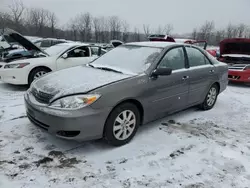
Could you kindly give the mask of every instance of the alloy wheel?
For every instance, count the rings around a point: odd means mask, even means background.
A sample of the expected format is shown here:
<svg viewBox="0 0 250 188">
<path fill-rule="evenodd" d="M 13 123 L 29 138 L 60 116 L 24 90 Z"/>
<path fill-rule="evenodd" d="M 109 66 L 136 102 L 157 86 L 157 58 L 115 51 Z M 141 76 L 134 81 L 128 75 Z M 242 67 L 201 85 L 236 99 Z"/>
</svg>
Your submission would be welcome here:
<svg viewBox="0 0 250 188">
<path fill-rule="evenodd" d="M 41 71 L 37 72 L 34 76 L 34 80 L 39 78 L 47 73 L 46 71 Z"/>
<path fill-rule="evenodd" d="M 215 87 L 212 87 L 209 91 L 207 98 L 207 104 L 208 106 L 212 106 L 215 102 L 217 94 L 217 91 Z"/>
<path fill-rule="evenodd" d="M 125 140 L 130 137 L 134 130 L 136 125 L 136 117 L 134 113 L 130 110 L 125 110 L 119 114 L 116 118 L 113 125 L 113 133 L 116 139 L 119 140 Z"/>
</svg>

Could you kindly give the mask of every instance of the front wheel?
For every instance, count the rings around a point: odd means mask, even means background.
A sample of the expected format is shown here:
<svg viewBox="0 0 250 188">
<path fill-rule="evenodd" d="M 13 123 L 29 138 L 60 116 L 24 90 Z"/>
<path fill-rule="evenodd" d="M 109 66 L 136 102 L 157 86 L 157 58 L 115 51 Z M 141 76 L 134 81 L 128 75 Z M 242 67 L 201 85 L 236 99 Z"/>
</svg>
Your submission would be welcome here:
<svg viewBox="0 0 250 188">
<path fill-rule="evenodd" d="M 32 71 L 29 76 L 28 83 L 30 86 L 31 84 L 34 80 L 35 80 L 48 73 L 49 71 L 48 69 L 41 67 L 42 68 L 37 68 L 33 70 Z"/>
<path fill-rule="evenodd" d="M 215 84 L 213 84 L 210 88 L 203 103 L 200 106 L 201 109 L 204 110 L 209 110 L 213 108 L 217 100 L 217 97 L 219 93 L 219 89 L 217 85 Z"/>
<path fill-rule="evenodd" d="M 140 113 L 138 109 L 134 104 L 130 103 L 124 103 L 115 108 L 111 113 L 108 118 L 105 125 L 104 137 L 110 145 L 117 146 L 121 146 L 126 144 L 132 140 L 132 139 L 135 135 L 140 124 Z"/>
</svg>

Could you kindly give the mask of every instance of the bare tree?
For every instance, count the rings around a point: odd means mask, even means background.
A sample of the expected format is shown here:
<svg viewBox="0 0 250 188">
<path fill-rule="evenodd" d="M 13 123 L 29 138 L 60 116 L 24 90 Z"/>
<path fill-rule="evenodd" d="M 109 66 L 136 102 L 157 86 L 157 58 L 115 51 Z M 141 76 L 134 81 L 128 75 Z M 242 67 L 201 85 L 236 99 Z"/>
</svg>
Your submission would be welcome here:
<svg viewBox="0 0 250 188">
<path fill-rule="evenodd" d="M 70 19 L 69 23 L 68 24 L 69 32 L 71 36 L 71 38 L 75 41 L 77 41 L 78 37 L 78 28 L 76 22 L 76 20 L 74 19 Z"/>
<path fill-rule="evenodd" d="M 10 13 L 12 19 L 15 25 L 15 29 L 18 30 L 20 30 L 21 23 L 22 21 L 22 17 L 25 10 L 25 7 L 22 1 L 20 0 L 12 0 L 11 4 L 9 5 Z"/>
<path fill-rule="evenodd" d="M 160 24 L 156 30 L 155 29 L 155 34 L 164 34 L 164 26 L 163 28 Z"/>
<path fill-rule="evenodd" d="M 226 37 L 228 38 L 232 38 L 233 37 L 233 33 L 234 27 L 231 23 L 229 23 L 226 29 Z"/>
<path fill-rule="evenodd" d="M 162 26 L 163 25 L 159 25 L 157 29 L 155 31 L 156 34 L 159 34 L 170 35 L 173 30 L 173 26 L 170 24 L 169 24 Z"/>
<path fill-rule="evenodd" d="M 133 36 L 133 40 L 139 42 L 141 40 L 140 33 L 139 29 L 136 27 L 135 26 Z"/>
<path fill-rule="evenodd" d="M 51 36 L 53 37 L 57 34 L 55 32 L 57 21 L 58 20 L 55 14 L 56 13 L 50 12 L 48 12 L 48 24 L 51 30 Z"/>
<path fill-rule="evenodd" d="M 122 39 L 124 42 L 128 42 L 127 41 L 129 37 L 129 29 L 130 27 L 128 23 L 124 20 L 122 23 Z"/>
<path fill-rule="evenodd" d="M 196 40 L 197 38 L 197 29 L 195 27 L 192 32 L 192 39 Z"/>
<path fill-rule="evenodd" d="M 218 30 L 215 35 L 215 39 L 214 43 L 217 44 L 219 44 L 221 40 L 222 41 L 225 37 L 225 30 Z"/>
<path fill-rule="evenodd" d="M 145 36 L 148 37 L 149 36 L 151 32 L 150 25 L 146 24 L 143 24 L 143 28 Z"/>
<path fill-rule="evenodd" d="M 109 18 L 109 22 L 110 34 L 110 38 L 113 39 L 118 39 L 118 41 L 121 37 L 121 27 L 122 29 L 121 20 L 118 18 L 120 17 L 114 16 L 113 16 Z"/>
<path fill-rule="evenodd" d="M 212 34 L 214 30 L 215 26 L 213 21 L 206 21 L 201 27 L 200 29 L 198 38 L 204 40 L 208 41 L 209 42 L 211 40 Z"/>
<path fill-rule="evenodd" d="M 244 36 L 246 38 L 250 38 L 250 27 L 246 27 L 246 30 Z"/>
<path fill-rule="evenodd" d="M 101 19 L 99 18 L 94 18 L 93 21 L 94 34 L 95 38 L 95 42 L 100 42 L 101 27 Z"/>
<path fill-rule="evenodd" d="M 240 24 L 238 27 L 238 37 L 243 37 L 246 31 L 247 27 L 245 24 Z"/>
<path fill-rule="evenodd" d="M 76 21 L 77 19 L 77 24 L 78 30 L 80 34 L 81 38 L 81 40 L 85 42 L 87 41 L 91 41 L 92 37 L 92 18 L 91 14 L 87 12 L 88 13 L 81 14 L 77 16 Z"/>
<path fill-rule="evenodd" d="M 34 34 L 39 36 L 43 36 L 45 35 L 44 30 L 47 26 L 48 28 L 48 19 L 49 11 L 46 10 L 41 8 L 33 8 L 29 10 L 27 18 L 27 24 L 30 28 L 30 29 L 34 31 Z"/>
<path fill-rule="evenodd" d="M 170 35 L 173 30 L 173 25 L 172 24 L 168 24 L 164 26 L 164 32 L 168 35 Z"/>
<path fill-rule="evenodd" d="M 12 21 L 9 14 L 4 12 L 0 12 L 0 23 L 1 29 L 3 29 L 4 31 L 4 29 L 12 24 Z"/>
</svg>

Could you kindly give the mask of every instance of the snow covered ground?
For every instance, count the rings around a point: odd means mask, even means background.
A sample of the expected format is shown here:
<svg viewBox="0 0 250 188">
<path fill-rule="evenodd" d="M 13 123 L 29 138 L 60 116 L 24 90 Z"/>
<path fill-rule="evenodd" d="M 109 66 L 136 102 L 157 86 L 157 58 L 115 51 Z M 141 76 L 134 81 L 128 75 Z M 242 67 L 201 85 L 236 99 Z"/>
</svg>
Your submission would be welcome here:
<svg viewBox="0 0 250 188">
<path fill-rule="evenodd" d="M 109 188 L 150 187 L 154 188 L 161 187 L 175 188 L 179 187 L 190 188 L 243 188 L 250 187 L 250 87 L 239 85 L 229 86 L 225 92 L 220 95 L 214 109 L 205 112 L 192 108 L 153 123 L 142 126 L 134 139 L 128 145 L 118 148 L 111 148 L 101 141 L 83 143 L 69 142 L 55 138 L 31 124 L 26 117 L 23 101 L 23 94 L 26 88 L 11 86 L 0 82 L 0 188 L 45 188 L 49 187 L 68 188 L 102 187 Z"/>
</svg>

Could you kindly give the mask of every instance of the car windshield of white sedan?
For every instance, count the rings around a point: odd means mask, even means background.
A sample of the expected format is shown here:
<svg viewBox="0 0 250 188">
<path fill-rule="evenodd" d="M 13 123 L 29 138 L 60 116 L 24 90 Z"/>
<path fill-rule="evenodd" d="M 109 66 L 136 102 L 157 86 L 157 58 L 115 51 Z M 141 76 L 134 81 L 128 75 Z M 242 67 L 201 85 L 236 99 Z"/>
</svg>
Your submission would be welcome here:
<svg viewBox="0 0 250 188">
<path fill-rule="evenodd" d="M 51 56 L 59 55 L 61 53 L 68 49 L 70 47 L 67 45 L 56 45 L 51 47 L 50 47 L 45 50 L 45 52 L 49 54 Z"/>
<path fill-rule="evenodd" d="M 131 45 L 123 45 L 125 46 L 120 46 L 110 51 L 94 61 L 94 62 L 90 64 L 90 66 L 98 68 L 108 68 L 116 70 L 123 73 L 135 73 L 137 74 L 146 71 L 155 59 L 160 54 L 163 49 L 161 48 L 151 47 L 147 47 Z"/>
</svg>

